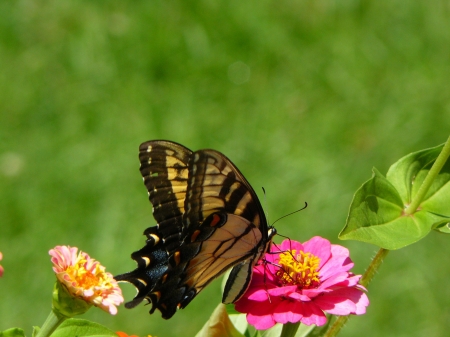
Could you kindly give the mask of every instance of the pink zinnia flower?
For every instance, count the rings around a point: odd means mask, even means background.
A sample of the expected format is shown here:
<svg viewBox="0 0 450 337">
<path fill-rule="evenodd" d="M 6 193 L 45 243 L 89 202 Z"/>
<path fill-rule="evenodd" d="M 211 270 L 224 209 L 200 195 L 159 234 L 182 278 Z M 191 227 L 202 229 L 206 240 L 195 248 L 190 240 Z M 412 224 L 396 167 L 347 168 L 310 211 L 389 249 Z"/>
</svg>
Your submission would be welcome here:
<svg viewBox="0 0 450 337">
<path fill-rule="evenodd" d="M 257 329 L 262 330 L 270 328 L 277 323 L 300 322 L 306 325 L 315 325 L 320 326 L 326 323 L 325 313 L 336 315 L 364 314 L 369 303 L 368 298 L 364 292 L 365 288 L 358 284 L 361 275 L 355 275 L 349 272 L 354 265 L 349 256 L 349 251 L 342 246 L 330 244 L 329 240 L 319 237 L 314 237 L 303 244 L 289 240 L 284 240 L 280 247 L 271 246 L 271 253 L 264 254 L 266 262 L 255 267 L 250 287 L 241 299 L 235 303 L 235 309 L 242 313 L 247 313 L 247 321 Z"/>
<path fill-rule="evenodd" d="M 2 266 L 0 264 L 0 277 L 4 276 L 3 275 L 4 270 Z M 0 253 L 0 262 L 2 260 L 3 256 L 1 252 Z"/>
<path fill-rule="evenodd" d="M 118 312 L 116 306 L 120 305 L 123 301 L 121 290 L 111 274 L 104 271 L 105 267 L 101 266 L 99 262 L 94 259 L 90 258 L 88 254 L 81 251 L 77 254 L 78 248 L 67 246 L 57 246 L 49 251 L 53 265 L 53 269 L 56 274 L 58 280 L 67 290 L 73 297 L 81 299 L 87 303 L 96 306 L 114 315 Z"/>
</svg>

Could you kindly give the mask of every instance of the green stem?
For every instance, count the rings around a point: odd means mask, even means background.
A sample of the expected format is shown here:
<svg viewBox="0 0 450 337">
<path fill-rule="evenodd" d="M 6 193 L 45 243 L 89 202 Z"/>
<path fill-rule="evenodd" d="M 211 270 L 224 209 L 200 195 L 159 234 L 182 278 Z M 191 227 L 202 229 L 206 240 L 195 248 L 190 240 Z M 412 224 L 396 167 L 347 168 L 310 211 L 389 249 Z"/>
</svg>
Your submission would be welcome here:
<svg viewBox="0 0 450 337">
<path fill-rule="evenodd" d="M 350 316 L 339 316 L 333 324 L 328 330 L 323 337 L 329 337 L 336 336 L 340 331 L 348 320 Z"/>
<path fill-rule="evenodd" d="M 406 208 L 405 213 L 406 215 L 410 215 L 414 213 L 417 209 L 422 201 L 431 185 L 438 174 L 446 162 L 450 155 L 450 136 L 445 144 L 439 155 L 435 161 L 422 184 L 419 189 L 416 195 L 413 199 L 410 205 Z"/>
<path fill-rule="evenodd" d="M 294 337 L 300 325 L 300 322 L 296 323 L 287 323 L 283 325 L 282 331 L 280 337 Z"/>
<path fill-rule="evenodd" d="M 49 315 L 41 328 L 38 333 L 36 337 L 46 337 L 50 336 L 63 321 L 67 319 L 65 316 L 58 314 L 53 310 L 52 309 Z"/>
<path fill-rule="evenodd" d="M 370 283 L 380 267 L 384 259 L 387 255 L 389 252 L 389 250 L 381 248 L 380 249 L 375 256 L 363 275 L 359 283 L 363 286 L 367 287 L 369 283 Z"/>
<path fill-rule="evenodd" d="M 360 284 L 366 288 L 377 272 L 381 265 L 384 259 L 389 252 L 388 250 L 381 248 L 373 259 L 360 280 Z M 350 316 L 339 316 L 333 324 L 328 330 L 323 337 L 333 337 L 337 335 L 344 326 L 348 320 Z"/>
</svg>

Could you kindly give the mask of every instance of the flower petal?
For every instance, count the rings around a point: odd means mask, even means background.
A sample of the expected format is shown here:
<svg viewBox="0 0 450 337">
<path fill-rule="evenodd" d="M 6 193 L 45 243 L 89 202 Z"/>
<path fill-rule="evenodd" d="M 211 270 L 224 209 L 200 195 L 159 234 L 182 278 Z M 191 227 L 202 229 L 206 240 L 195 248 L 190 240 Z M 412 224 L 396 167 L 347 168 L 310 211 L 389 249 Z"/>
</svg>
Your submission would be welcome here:
<svg viewBox="0 0 450 337">
<path fill-rule="evenodd" d="M 314 255 L 320 258 L 319 270 L 327 261 L 328 261 L 331 255 L 331 243 L 327 240 L 318 236 L 316 236 L 305 242 L 303 246 L 304 246 L 305 252 L 309 252 Z"/>
<path fill-rule="evenodd" d="M 263 305 L 245 299 L 241 299 L 235 303 L 235 309 L 240 312 L 245 313 L 247 312 L 247 320 L 249 324 L 253 325 L 256 329 L 260 330 L 264 330 L 270 328 L 276 324 L 272 314 L 280 302 L 280 298 L 273 298 L 270 302 L 268 301 Z"/>
<path fill-rule="evenodd" d="M 281 244 L 281 252 L 293 250 L 300 251 L 305 251 L 305 249 L 303 245 L 299 242 L 292 240 L 290 240 L 286 239 L 288 240 L 283 240 L 283 242 Z M 275 250 L 272 245 L 272 252 L 279 252 L 279 250 Z"/>
<path fill-rule="evenodd" d="M 347 281 L 348 279 L 349 274 L 346 272 L 340 272 L 332 275 L 327 279 L 322 280 L 322 282 L 319 288 L 322 289 L 326 289 L 343 282 Z"/>
<path fill-rule="evenodd" d="M 297 286 L 295 285 L 291 286 L 288 286 L 280 287 L 269 289 L 267 291 L 270 295 L 275 296 L 284 296 L 288 295 L 288 294 L 296 291 L 297 290 Z"/>
<path fill-rule="evenodd" d="M 318 326 L 324 325 L 326 322 L 326 317 L 325 315 L 319 307 L 313 302 L 301 302 L 302 306 L 302 309 L 303 317 L 301 320 L 302 323 L 306 325 L 310 325 L 314 324 Z"/>
<path fill-rule="evenodd" d="M 319 297 L 314 301 L 321 309 L 328 313 L 336 315 L 341 315 L 358 314 L 356 315 L 364 314 L 369 303 L 368 299 L 366 294 L 360 290 L 355 288 L 342 288 L 337 290 Z"/>
<path fill-rule="evenodd" d="M 4 268 L 0 265 L 0 277 L 2 277 L 4 272 Z M 0 260 L 2 260 L 3 256 L 1 252 L 0 253 Z"/>
<path fill-rule="evenodd" d="M 273 317 L 277 323 L 285 324 L 289 322 L 292 323 L 300 322 L 303 317 L 302 310 L 302 306 L 301 302 L 295 301 L 283 301 L 276 309 L 273 315 Z"/>
<path fill-rule="evenodd" d="M 268 300 L 268 291 L 264 288 L 260 288 L 256 290 L 249 292 L 247 298 L 252 301 L 263 302 Z"/>
<path fill-rule="evenodd" d="M 331 257 L 327 263 L 321 268 L 320 273 L 323 278 L 327 278 L 331 275 L 337 273 L 350 270 L 354 265 L 349 256 L 349 252 L 347 248 L 337 245 L 331 245 Z"/>
</svg>

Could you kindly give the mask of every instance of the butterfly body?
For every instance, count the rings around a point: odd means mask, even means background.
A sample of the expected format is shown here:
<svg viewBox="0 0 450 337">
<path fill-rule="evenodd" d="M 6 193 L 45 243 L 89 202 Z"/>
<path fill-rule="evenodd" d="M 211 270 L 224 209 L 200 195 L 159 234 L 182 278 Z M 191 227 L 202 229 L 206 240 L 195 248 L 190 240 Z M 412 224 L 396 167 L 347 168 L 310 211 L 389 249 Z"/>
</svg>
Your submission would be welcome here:
<svg viewBox="0 0 450 337">
<path fill-rule="evenodd" d="M 256 194 L 240 172 L 229 159 L 219 152 L 212 150 L 202 150 L 194 152 L 179 144 L 173 142 L 157 140 L 141 144 L 139 157 L 141 164 L 140 170 L 147 188 L 157 226 L 148 228 L 144 232 L 147 238 L 146 246 L 131 255 L 138 265 L 134 271 L 116 276 L 116 280 L 129 282 L 136 286 L 138 293 L 134 299 L 125 305 L 132 308 L 145 299 L 152 303 L 151 314 L 158 308 L 162 313 L 163 318 L 170 318 L 178 308 L 183 308 L 206 286 L 214 279 L 233 266 L 231 275 L 227 282 L 223 298 L 223 303 L 231 303 L 237 300 L 245 291 L 250 281 L 252 268 L 268 249 L 274 232 L 274 228 L 268 228 L 265 216 Z"/>
</svg>

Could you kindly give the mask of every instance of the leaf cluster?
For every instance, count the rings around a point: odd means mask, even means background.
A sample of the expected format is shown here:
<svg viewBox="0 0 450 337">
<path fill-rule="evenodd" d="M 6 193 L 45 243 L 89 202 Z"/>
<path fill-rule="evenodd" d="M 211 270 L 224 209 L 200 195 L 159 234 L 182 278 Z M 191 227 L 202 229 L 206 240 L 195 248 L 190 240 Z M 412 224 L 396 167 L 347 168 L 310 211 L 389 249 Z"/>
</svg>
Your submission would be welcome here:
<svg viewBox="0 0 450 337">
<path fill-rule="evenodd" d="M 424 185 L 434 163 L 443 149 L 444 144 L 436 147 L 412 153 L 402 158 L 391 166 L 385 178 L 377 169 L 373 168 L 373 176 L 360 187 L 355 194 L 351 204 L 345 227 L 339 235 L 339 239 L 349 239 L 361 241 L 373 244 L 385 249 L 394 250 L 407 246 L 423 238 L 432 230 L 436 230 L 442 233 L 449 233 L 450 211 L 450 162 L 445 161 L 436 176 Z M 413 203 L 417 205 L 410 209 Z"/>
</svg>

